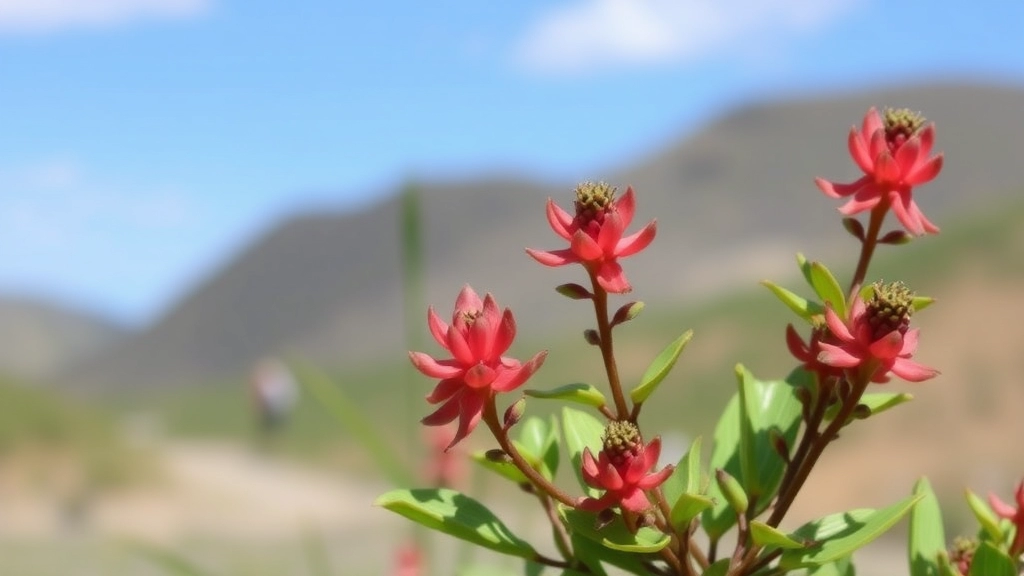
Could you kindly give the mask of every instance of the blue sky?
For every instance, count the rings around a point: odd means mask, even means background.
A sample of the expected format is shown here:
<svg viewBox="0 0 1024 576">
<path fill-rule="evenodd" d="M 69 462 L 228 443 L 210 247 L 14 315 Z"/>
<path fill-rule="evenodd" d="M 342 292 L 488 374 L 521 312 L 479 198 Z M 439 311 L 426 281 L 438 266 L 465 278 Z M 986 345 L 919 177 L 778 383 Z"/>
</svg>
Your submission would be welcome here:
<svg viewBox="0 0 1024 576">
<path fill-rule="evenodd" d="M 1024 84 L 1024 3 L 1002 0 L 972 2 L 855 0 L 618 0 L 378 2 L 307 0 L 290 4 L 261 0 L 0 0 L 0 293 L 31 295 L 94 310 L 136 327 L 154 319 L 205 276 L 286 213 L 315 207 L 358 208 L 409 177 L 460 176 L 511 169 L 548 179 L 591 179 L 693 129 L 740 101 L 942 78 L 970 78 Z"/>
</svg>

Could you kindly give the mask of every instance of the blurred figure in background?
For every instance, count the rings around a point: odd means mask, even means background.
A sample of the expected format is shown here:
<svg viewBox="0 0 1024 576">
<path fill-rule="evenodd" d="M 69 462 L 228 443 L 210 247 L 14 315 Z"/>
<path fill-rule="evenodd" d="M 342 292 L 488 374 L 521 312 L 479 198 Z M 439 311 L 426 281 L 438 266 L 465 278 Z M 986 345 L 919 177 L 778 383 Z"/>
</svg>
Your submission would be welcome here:
<svg viewBox="0 0 1024 576">
<path fill-rule="evenodd" d="M 261 438 L 266 438 L 285 425 L 297 401 L 297 387 L 292 373 L 284 363 L 275 358 L 263 358 L 256 363 L 250 375 L 249 382 L 250 393 L 258 423 Z"/>
</svg>

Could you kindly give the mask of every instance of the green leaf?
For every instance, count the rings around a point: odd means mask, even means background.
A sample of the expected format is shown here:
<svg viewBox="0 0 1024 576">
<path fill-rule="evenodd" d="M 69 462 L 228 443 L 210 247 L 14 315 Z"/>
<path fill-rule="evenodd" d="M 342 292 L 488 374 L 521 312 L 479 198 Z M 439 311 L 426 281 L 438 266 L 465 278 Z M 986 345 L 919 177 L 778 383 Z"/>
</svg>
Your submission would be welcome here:
<svg viewBox="0 0 1024 576">
<path fill-rule="evenodd" d="M 908 547 L 911 576 L 939 576 L 939 555 L 945 551 L 945 537 L 939 503 L 927 479 L 922 477 L 915 485 L 914 494 L 921 498 L 911 513 L 909 525 L 909 542 Z"/>
<path fill-rule="evenodd" d="M 971 490 L 967 489 L 965 495 L 968 505 L 982 528 L 983 532 L 987 535 L 990 540 L 998 543 L 1004 541 L 1004 533 L 998 518 L 986 502 L 976 495 Z"/>
<path fill-rule="evenodd" d="M 855 571 L 851 557 L 847 557 L 834 562 L 815 567 L 809 569 L 807 576 L 855 576 Z"/>
<path fill-rule="evenodd" d="M 577 477 L 581 487 L 591 496 L 600 496 L 600 491 L 591 487 L 584 482 L 582 474 L 582 455 L 585 448 L 589 448 L 595 456 L 600 452 L 605 426 L 599 420 L 587 413 L 568 407 L 563 407 L 562 416 L 563 431 L 573 470 Z"/>
<path fill-rule="evenodd" d="M 702 574 L 702 576 L 726 576 L 732 559 L 727 558 L 723 558 L 710 565 Z"/>
<path fill-rule="evenodd" d="M 922 477 L 915 485 L 914 495 L 919 496 L 920 500 L 915 506 L 910 517 L 909 527 L 910 539 L 908 547 L 911 570 L 911 576 L 934 576 L 938 575 L 939 556 L 945 552 L 945 537 L 939 503 L 927 479 Z"/>
<path fill-rule="evenodd" d="M 681 530 L 688 526 L 692 520 L 705 511 L 713 507 L 715 503 L 712 499 L 704 495 L 696 494 L 684 493 L 677 498 L 670 511 L 670 521 L 675 528 Z"/>
<path fill-rule="evenodd" d="M 810 278 L 811 284 L 817 294 L 825 304 L 831 304 L 834 311 L 841 318 L 846 318 L 846 303 L 843 291 L 837 280 L 824 264 L 817 262 L 810 263 Z"/>
<path fill-rule="evenodd" d="M 575 558 L 579 560 L 590 569 L 592 574 L 598 576 L 607 576 L 607 572 L 603 569 L 602 562 L 614 566 L 631 573 L 645 575 L 649 573 L 643 563 L 644 555 L 619 551 L 608 548 L 600 543 L 573 531 L 570 538 Z"/>
<path fill-rule="evenodd" d="M 544 399 L 552 399 L 563 400 L 591 406 L 599 408 L 606 405 L 606 398 L 599 390 L 589 384 L 581 383 L 569 384 L 547 391 L 528 389 L 524 391 L 527 396 Z"/>
<path fill-rule="evenodd" d="M 752 538 L 755 544 L 764 547 L 770 547 L 788 549 L 804 548 L 804 544 L 793 539 L 777 529 L 770 526 L 762 522 L 754 520 L 750 522 L 749 526 Z"/>
<path fill-rule="evenodd" d="M 729 401 L 715 428 L 713 448 L 710 463 L 711 469 L 723 469 L 733 476 L 740 475 L 740 401 L 738 392 Z M 711 540 L 716 541 L 735 524 L 737 518 L 715 482 L 709 485 L 708 494 L 714 502 L 714 506 L 703 513 L 702 525 Z"/>
<path fill-rule="evenodd" d="M 575 509 L 559 504 L 559 514 L 565 523 L 575 532 L 614 550 L 637 553 L 650 553 L 657 552 L 669 544 L 670 536 L 650 527 L 642 527 L 635 534 L 631 533 L 620 516 L 616 515 L 612 521 L 598 530 L 596 526 L 597 518 L 596 514 Z"/>
<path fill-rule="evenodd" d="M 807 283 L 813 288 L 813 284 L 811 274 L 811 264 L 802 253 L 797 253 L 796 256 L 797 263 Z"/>
<path fill-rule="evenodd" d="M 780 301 L 805 320 L 813 324 L 812 317 L 824 314 L 824 308 L 819 304 L 808 300 L 772 282 L 766 280 L 760 283 L 769 289 Z"/>
<path fill-rule="evenodd" d="M 630 395 L 633 402 L 637 404 L 643 403 L 653 392 L 668 374 L 678 359 L 681 353 L 693 335 L 693 330 L 688 330 L 659 353 L 644 373 L 639 385 L 631 391 Z"/>
<path fill-rule="evenodd" d="M 914 296 L 912 300 L 912 306 L 915 312 L 922 310 L 926 308 L 935 302 L 935 298 L 924 296 Z"/>
<path fill-rule="evenodd" d="M 668 503 L 673 506 L 682 494 L 699 494 L 701 479 L 701 451 L 702 439 L 699 435 L 692 443 L 686 454 L 681 458 L 669 477 L 662 486 L 663 493 Z"/>
<path fill-rule="evenodd" d="M 737 365 L 736 372 L 740 393 L 740 456 L 741 482 L 748 495 L 758 502 L 758 511 L 765 509 L 770 503 L 777 490 L 785 469 L 785 463 L 776 449 L 772 436 L 781 437 L 789 448 L 794 444 L 801 420 L 802 406 L 795 393 L 796 388 L 788 382 L 780 381 L 763 382 L 758 380 L 742 365 Z"/>
<path fill-rule="evenodd" d="M 489 509 L 479 502 L 454 490 L 441 488 L 437 489 L 398 489 L 384 494 L 375 501 L 376 505 L 395 512 L 428 528 L 439 531 L 500 553 L 525 558 L 532 558 L 537 554 L 528 543 L 514 535 Z"/>
<path fill-rule="evenodd" d="M 882 534 L 902 518 L 917 502 L 922 496 L 914 495 L 886 508 L 877 511 L 864 509 L 850 511 L 845 513 L 834 514 L 802 526 L 791 535 L 795 539 L 801 539 L 812 542 L 807 548 L 800 550 L 786 550 L 780 559 L 779 566 L 786 570 L 829 563 L 850 555 Z"/>
<path fill-rule="evenodd" d="M 912 395 L 908 393 L 867 393 L 862 395 L 859 404 L 867 407 L 869 416 L 874 416 L 913 399 Z M 829 421 L 833 420 L 838 414 L 841 405 L 837 402 L 830 406 L 826 409 L 825 419 Z"/>
<path fill-rule="evenodd" d="M 552 480 L 557 470 L 559 459 L 557 423 L 553 419 L 549 422 L 537 417 L 530 417 L 521 425 L 518 441 L 515 443 L 520 452 L 529 463 L 548 480 Z"/>
<path fill-rule="evenodd" d="M 522 472 L 510 461 L 495 462 L 487 458 L 486 453 L 482 452 L 476 452 L 471 455 L 472 459 L 483 467 L 505 478 L 518 485 L 525 484 L 530 484 L 530 482 Z"/>
<path fill-rule="evenodd" d="M 168 573 L 179 576 L 207 576 L 211 573 L 202 570 L 183 556 L 166 548 L 137 541 L 129 541 L 124 543 L 130 551 L 158 566 Z"/>
<path fill-rule="evenodd" d="M 990 542 L 982 542 L 976 551 L 972 561 L 968 576 L 1017 576 L 1016 562 L 1005 553 Z"/>
</svg>

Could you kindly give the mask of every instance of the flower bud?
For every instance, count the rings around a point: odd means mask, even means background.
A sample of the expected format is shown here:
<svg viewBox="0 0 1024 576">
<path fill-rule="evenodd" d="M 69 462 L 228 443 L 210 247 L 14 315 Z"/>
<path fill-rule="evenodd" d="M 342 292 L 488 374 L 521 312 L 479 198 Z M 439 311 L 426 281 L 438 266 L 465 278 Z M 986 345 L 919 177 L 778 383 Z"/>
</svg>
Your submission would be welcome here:
<svg viewBox="0 0 1024 576">
<path fill-rule="evenodd" d="M 877 241 L 882 244 L 899 245 L 909 243 L 913 238 L 913 236 L 903 230 L 894 230 L 887 233 Z"/>
<path fill-rule="evenodd" d="M 645 306 L 643 302 L 635 301 L 623 305 L 616 311 L 610 325 L 614 326 L 631 320 L 637 317 L 641 313 Z"/>
<path fill-rule="evenodd" d="M 555 288 L 558 293 L 571 299 L 576 300 L 589 299 L 593 296 L 584 286 L 574 283 L 567 283 L 558 286 Z"/>
<path fill-rule="evenodd" d="M 748 498 L 739 481 L 729 474 L 723 469 L 720 468 L 716 470 L 716 480 L 718 485 L 726 500 L 737 515 L 741 515 L 745 514 L 748 508 L 749 504 Z"/>
<path fill-rule="evenodd" d="M 525 412 L 526 402 L 525 397 L 521 397 L 521 398 L 509 406 L 504 413 L 503 427 L 506 431 L 519 422 Z"/>
<path fill-rule="evenodd" d="M 587 343 L 596 346 L 600 346 L 601 340 L 599 333 L 594 329 L 588 329 L 584 331 L 584 337 Z"/>
<path fill-rule="evenodd" d="M 498 448 L 486 450 L 485 457 L 488 461 L 496 463 L 511 463 L 512 461 L 511 457 L 503 450 Z"/>
<path fill-rule="evenodd" d="M 852 235 L 859 240 L 863 242 L 864 238 L 864 228 L 860 221 L 851 217 L 842 218 L 842 223 L 845 229 Z"/>
</svg>

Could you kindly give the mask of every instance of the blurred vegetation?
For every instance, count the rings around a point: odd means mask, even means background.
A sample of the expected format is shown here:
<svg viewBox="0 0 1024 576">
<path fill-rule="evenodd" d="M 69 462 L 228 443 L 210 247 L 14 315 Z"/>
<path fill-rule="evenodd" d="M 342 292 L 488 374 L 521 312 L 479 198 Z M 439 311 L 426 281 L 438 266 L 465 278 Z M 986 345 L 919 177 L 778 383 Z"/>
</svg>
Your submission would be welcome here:
<svg viewBox="0 0 1024 576">
<path fill-rule="evenodd" d="M 21 384 L 10 379 L 0 378 L 0 461 L 7 472 L 5 481 L 40 489 L 71 490 L 74 495 L 128 485 L 154 473 L 154 468 L 142 449 L 128 445 L 112 414 L 46 390 Z"/>
</svg>

